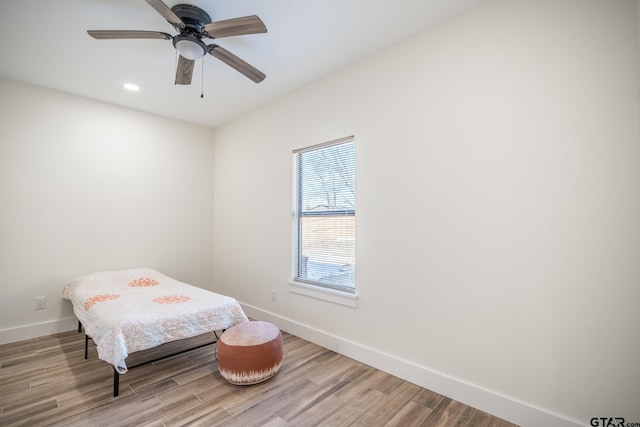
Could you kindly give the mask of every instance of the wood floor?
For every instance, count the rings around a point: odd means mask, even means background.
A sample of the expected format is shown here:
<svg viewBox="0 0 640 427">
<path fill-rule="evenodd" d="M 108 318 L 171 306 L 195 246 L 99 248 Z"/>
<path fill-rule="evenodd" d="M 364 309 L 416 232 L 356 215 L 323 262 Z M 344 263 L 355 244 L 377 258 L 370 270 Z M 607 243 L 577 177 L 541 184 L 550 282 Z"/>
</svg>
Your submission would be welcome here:
<svg viewBox="0 0 640 427">
<path fill-rule="evenodd" d="M 282 368 L 274 378 L 254 386 L 234 386 L 227 383 L 218 372 L 212 345 L 134 369 L 120 377 L 120 397 L 112 398 L 112 368 L 98 359 L 94 344 L 90 343 L 88 360 L 84 360 L 84 336 L 76 332 L 67 332 L 47 337 L 0 346 L 0 426 L 202 426 L 447 426 L 508 427 L 512 424 L 370 367 L 284 332 L 284 356 Z M 203 342 L 203 336 L 173 344 L 131 355 L 126 362 L 130 365 L 145 358 L 153 359 L 162 353 Z"/>
</svg>

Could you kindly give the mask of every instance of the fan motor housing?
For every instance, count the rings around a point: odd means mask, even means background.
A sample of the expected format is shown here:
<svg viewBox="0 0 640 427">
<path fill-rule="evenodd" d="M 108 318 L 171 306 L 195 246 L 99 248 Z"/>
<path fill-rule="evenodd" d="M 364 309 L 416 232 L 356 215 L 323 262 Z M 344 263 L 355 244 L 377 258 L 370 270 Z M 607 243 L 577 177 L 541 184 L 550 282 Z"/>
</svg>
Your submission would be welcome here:
<svg viewBox="0 0 640 427">
<path fill-rule="evenodd" d="M 186 28 L 198 34 L 200 34 L 203 30 L 203 26 L 212 22 L 211 18 L 208 13 L 195 5 L 183 4 L 179 4 L 172 7 L 171 9 L 183 22 Z"/>
</svg>

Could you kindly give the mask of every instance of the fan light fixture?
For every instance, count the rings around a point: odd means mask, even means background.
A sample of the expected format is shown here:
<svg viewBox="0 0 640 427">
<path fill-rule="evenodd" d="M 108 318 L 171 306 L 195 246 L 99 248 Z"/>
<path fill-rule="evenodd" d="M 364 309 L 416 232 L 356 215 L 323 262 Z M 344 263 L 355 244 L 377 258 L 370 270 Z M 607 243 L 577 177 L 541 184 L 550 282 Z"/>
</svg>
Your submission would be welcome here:
<svg viewBox="0 0 640 427">
<path fill-rule="evenodd" d="M 174 44 L 176 49 L 182 57 L 191 60 L 195 60 L 199 59 L 204 56 L 207 52 L 207 47 L 200 39 L 195 36 L 191 34 L 187 33 L 176 36 Z"/>
</svg>

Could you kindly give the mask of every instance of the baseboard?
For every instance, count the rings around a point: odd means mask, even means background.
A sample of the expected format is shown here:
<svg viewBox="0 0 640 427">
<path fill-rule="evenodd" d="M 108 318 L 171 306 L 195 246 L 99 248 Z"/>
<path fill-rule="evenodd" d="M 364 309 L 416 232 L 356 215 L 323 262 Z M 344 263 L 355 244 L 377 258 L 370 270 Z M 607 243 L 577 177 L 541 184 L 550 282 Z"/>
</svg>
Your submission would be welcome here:
<svg viewBox="0 0 640 427">
<path fill-rule="evenodd" d="M 561 427 L 578 427 L 584 424 L 554 413 L 480 387 L 385 353 L 375 349 L 353 342 L 256 307 L 240 302 L 249 318 L 271 322 L 282 330 L 326 348 L 425 388 L 465 404 L 524 427 L 552 426 Z"/>
<path fill-rule="evenodd" d="M 74 316 L 69 318 L 61 319 L 42 323 L 27 325 L 15 328 L 0 330 L 0 345 L 46 336 L 62 332 L 66 332 L 72 330 L 77 329 L 77 320 Z"/>
</svg>

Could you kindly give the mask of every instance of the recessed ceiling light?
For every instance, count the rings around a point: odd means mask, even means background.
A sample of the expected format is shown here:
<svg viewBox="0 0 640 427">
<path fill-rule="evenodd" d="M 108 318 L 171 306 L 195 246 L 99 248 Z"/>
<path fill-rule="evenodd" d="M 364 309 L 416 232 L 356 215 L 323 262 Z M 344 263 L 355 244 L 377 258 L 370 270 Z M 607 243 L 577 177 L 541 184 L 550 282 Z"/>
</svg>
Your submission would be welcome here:
<svg viewBox="0 0 640 427">
<path fill-rule="evenodd" d="M 124 86 L 124 88 L 130 91 L 137 91 L 139 90 L 139 86 L 136 85 L 131 83 L 126 83 L 122 86 Z"/>
</svg>

